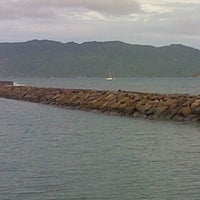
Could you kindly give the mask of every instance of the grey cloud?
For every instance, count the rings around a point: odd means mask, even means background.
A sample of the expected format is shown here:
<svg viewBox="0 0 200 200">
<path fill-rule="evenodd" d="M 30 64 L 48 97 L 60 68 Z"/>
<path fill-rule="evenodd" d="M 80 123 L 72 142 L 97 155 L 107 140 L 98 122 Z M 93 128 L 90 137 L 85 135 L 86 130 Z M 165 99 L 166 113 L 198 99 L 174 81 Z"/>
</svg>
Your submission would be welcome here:
<svg viewBox="0 0 200 200">
<path fill-rule="evenodd" d="M 184 36 L 188 35 L 187 36 L 197 35 L 200 34 L 200 25 L 199 27 L 200 15 L 199 11 L 200 9 L 200 3 L 172 3 L 170 6 L 174 8 L 176 8 L 173 12 L 168 15 L 167 18 L 166 24 L 167 26 L 170 30 L 172 34 L 175 34 Z"/>
<path fill-rule="evenodd" d="M 98 12 L 102 14 L 111 15 L 127 15 L 131 13 L 135 13 L 140 12 L 140 5 L 137 1 L 133 0 L 96 0 L 98 1 L 92 0 L 38 0 L 0 0 L 0 19 L 9 19 L 23 17 L 40 17 L 44 18 L 49 17 L 54 17 L 60 13 L 64 9 L 81 9 Z"/>
<path fill-rule="evenodd" d="M 54 13 L 52 9 L 48 8 L 48 9 L 43 7 L 43 8 L 40 7 L 28 6 L 30 2 L 29 0 L 25 1 L 19 1 L 5 0 L 1 0 L 0 5 L 0 18 L 1 20 L 8 19 L 17 19 L 23 17 L 34 17 L 38 18 L 43 17 L 50 17 L 54 16 Z"/>
<path fill-rule="evenodd" d="M 140 4 L 135 0 L 88 0 L 64 0 L 60 1 L 52 0 L 42 0 L 44 1 L 37 0 L 33 1 L 29 0 L 25 2 L 28 2 L 39 6 L 48 7 L 73 8 L 82 8 L 91 10 L 101 12 L 108 14 L 121 15 L 126 15 L 134 12 L 139 12 L 140 10 Z"/>
<path fill-rule="evenodd" d="M 186 42 L 200 45 L 199 33 L 200 35 L 200 28 L 199 24 L 200 18 L 200 4 L 197 0 L 193 0 L 186 2 L 186 0 L 181 1 L 163 0 L 159 5 L 155 4 L 155 0 L 80 0 L 0 0 L 0 4 L 1 36 L 1 40 L 16 40 L 20 38 L 21 42 L 25 39 L 42 38 L 66 41 L 79 41 L 77 42 L 92 40 L 120 40 L 133 43 L 148 44 L 159 44 L 182 43 Z M 95 16 L 102 16 L 102 20 L 96 20 Z M 4 19 L 17 19 L 15 20 L 2 20 Z M 146 5 L 146 11 L 144 8 Z"/>
<path fill-rule="evenodd" d="M 87 8 L 108 14 L 121 15 L 125 15 L 133 13 L 136 13 L 140 11 L 140 6 L 138 2 L 130 0 L 109 0 L 111 1 L 106 0 L 102 0 L 100 1 L 88 1 L 86 5 L 84 6 Z"/>
</svg>

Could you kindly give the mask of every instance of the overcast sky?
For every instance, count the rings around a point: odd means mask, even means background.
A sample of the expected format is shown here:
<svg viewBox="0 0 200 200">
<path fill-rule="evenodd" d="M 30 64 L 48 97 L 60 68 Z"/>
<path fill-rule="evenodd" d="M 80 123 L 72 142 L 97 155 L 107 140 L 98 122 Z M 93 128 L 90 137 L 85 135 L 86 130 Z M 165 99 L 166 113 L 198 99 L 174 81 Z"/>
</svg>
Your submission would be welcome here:
<svg viewBox="0 0 200 200">
<path fill-rule="evenodd" d="M 86 41 L 110 41 L 117 40 L 133 44 L 149 44 L 155 46 L 159 46 L 168 45 L 172 43 L 179 43 L 200 49 L 200 0 L 0 0 L 0 42 L 18 42 L 36 39 L 46 39 L 67 42 L 73 41 L 79 43 Z"/>
</svg>

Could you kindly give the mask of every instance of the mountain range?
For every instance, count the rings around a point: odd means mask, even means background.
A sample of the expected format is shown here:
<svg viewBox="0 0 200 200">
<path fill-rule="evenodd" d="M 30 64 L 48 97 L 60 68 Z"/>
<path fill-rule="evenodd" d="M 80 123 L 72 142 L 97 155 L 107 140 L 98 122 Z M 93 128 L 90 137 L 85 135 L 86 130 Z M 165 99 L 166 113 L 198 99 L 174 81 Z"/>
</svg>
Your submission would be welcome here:
<svg viewBox="0 0 200 200">
<path fill-rule="evenodd" d="M 79 76 L 96 77 L 107 77 L 110 70 L 114 77 L 177 77 L 200 76 L 200 51 L 197 49 L 179 44 L 172 44 L 168 46 L 158 47 L 143 45 L 129 44 L 118 41 L 98 42 L 85 42 L 81 44 L 73 43 L 75 42 L 64 43 L 46 40 L 32 40 L 32 41 L 13 43 L 0 43 L 0 76 L 23 76 L 32 77 L 36 76 L 43 77 L 75 77 Z"/>
</svg>

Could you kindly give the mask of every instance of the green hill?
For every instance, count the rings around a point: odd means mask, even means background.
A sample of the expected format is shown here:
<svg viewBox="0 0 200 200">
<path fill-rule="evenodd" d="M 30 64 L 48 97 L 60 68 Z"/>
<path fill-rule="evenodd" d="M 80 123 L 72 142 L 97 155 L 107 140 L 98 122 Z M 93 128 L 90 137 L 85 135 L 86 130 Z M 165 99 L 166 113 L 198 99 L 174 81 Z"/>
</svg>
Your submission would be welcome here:
<svg viewBox="0 0 200 200">
<path fill-rule="evenodd" d="M 156 76 L 196 76 L 200 74 L 200 51 L 196 49 L 186 46 L 173 44 L 169 46 L 161 47 L 157 47 L 141 45 L 132 45 L 117 41 L 107 42 L 86 42 L 81 44 L 77 44 L 72 42 L 68 43 L 63 43 L 45 40 L 34 40 L 22 43 L 0 43 L 0 72 L 1 76 L 43 76 L 48 77 L 52 76 L 57 77 L 85 76 L 92 77 L 106 77 L 110 68 L 114 77 L 136 77 L 145 76 L 149 77 Z"/>
</svg>

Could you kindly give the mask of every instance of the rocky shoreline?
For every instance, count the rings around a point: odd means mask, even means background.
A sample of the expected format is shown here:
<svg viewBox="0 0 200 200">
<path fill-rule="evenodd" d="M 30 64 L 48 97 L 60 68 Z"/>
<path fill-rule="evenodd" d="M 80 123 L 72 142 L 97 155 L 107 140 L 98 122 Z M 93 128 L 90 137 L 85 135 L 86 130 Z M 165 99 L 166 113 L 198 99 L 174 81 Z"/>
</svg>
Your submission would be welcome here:
<svg viewBox="0 0 200 200">
<path fill-rule="evenodd" d="M 146 93 L 126 91 L 111 91 L 95 90 L 73 89 L 47 88 L 42 88 L 26 86 L 12 86 L 4 85 L 0 87 L 0 97 L 4 98 L 20 100 L 57 106 L 76 109 L 85 110 L 97 110 L 101 112 L 106 113 L 122 115 L 133 117 L 141 117 L 151 119 L 164 119 L 180 121 L 189 121 L 200 122 L 200 95 L 176 94 L 168 94 Z"/>
<path fill-rule="evenodd" d="M 14 85 L 14 82 L 12 81 L 0 81 L 0 86 L 7 85 Z"/>
</svg>

